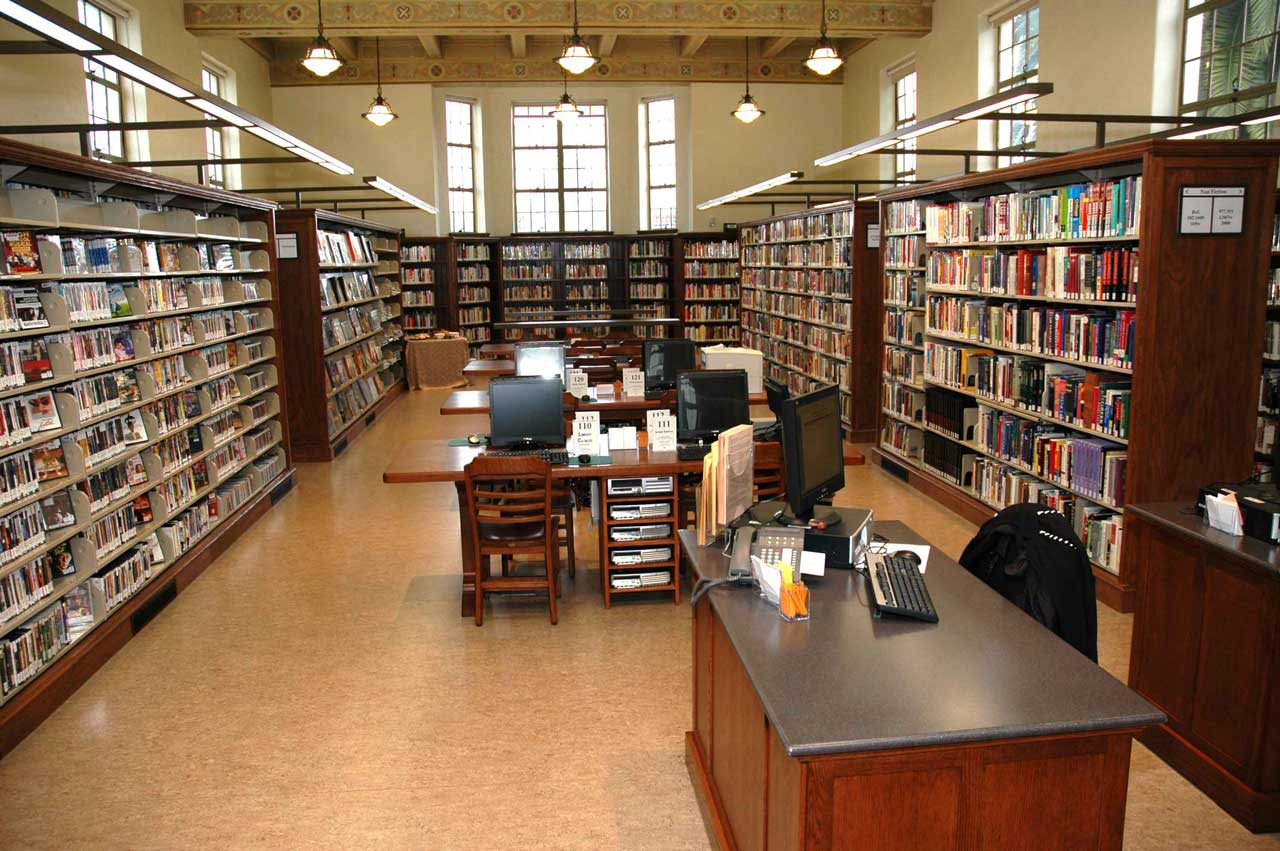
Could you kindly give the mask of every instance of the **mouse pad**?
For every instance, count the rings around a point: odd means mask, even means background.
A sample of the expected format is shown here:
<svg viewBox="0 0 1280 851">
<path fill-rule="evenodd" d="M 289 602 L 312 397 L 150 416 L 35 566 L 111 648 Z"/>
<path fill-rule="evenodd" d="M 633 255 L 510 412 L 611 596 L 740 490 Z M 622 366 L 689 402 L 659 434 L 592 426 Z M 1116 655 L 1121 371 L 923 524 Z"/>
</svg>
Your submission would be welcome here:
<svg viewBox="0 0 1280 851">
<path fill-rule="evenodd" d="M 611 456 L 603 455 L 605 456 L 592 456 L 592 463 L 589 465 L 580 465 L 576 456 L 571 456 L 569 466 L 577 467 L 582 466 L 607 466 L 611 464 Z"/>
<path fill-rule="evenodd" d="M 487 436 L 480 444 L 471 444 L 467 437 L 450 439 L 448 443 L 449 447 L 471 446 L 482 447 L 487 445 L 488 441 Z"/>
</svg>

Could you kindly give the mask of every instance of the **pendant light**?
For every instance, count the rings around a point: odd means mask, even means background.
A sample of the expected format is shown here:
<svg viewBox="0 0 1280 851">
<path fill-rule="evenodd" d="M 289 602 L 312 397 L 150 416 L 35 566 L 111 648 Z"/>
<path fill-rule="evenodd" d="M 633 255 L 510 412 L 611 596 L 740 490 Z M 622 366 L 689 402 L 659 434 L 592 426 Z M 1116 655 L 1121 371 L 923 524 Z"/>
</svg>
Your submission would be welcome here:
<svg viewBox="0 0 1280 851">
<path fill-rule="evenodd" d="M 745 92 L 742 98 L 731 115 L 746 125 L 754 122 L 766 113 L 760 108 L 750 92 L 749 85 L 749 51 L 750 41 L 749 37 L 744 39 L 745 52 L 744 76 Z"/>
<path fill-rule="evenodd" d="M 376 95 L 369 108 L 362 116 L 375 125 L 380 127 L 384 126 L 397 118 L 397 114 L 393 112 L 388 102 L 383 98 L 380 73 L 380 37 L 375 37 L 376 70 L 377 80 L 377 86 Z"/>
<path fill-rule="evenodd" d="M 822 0 L 821 11 L 820 37 L 811 50 L 804 64 L 815 73 L 821 76 L 827 76 L 842 66 L 844 61 L 827 36 L 827 22 L 825 8 L 825 0 Z"/>
<path fill-rule="evenodd" d="M 567 91 L 567 76 L 564 76 L 564 92 L 556 107 L 548 114 L 562 123 L 569 123 L 583 114 L 574 100 Z"/>
<path fill-rule="evenodd" d="M 578 9 L 577 0 L 573 0 L 573 30 L 570 40 L 556 61 L 566 72 L 577 75 L 584 73 L 596 64 L 598 60 L 592 53 L 590 48 L 582 38 L 578 30 Z"/>
<path fill-rule="evenodd" d="M 316 76 L 325 77 L 337 70 L 343 63 L 336 51 L 324 36 L 321 0 L 317 0 L 318 22 L 318 29 L 317 36 L 309 47 L 301 61 L 301 65 Z"/>
</svg>

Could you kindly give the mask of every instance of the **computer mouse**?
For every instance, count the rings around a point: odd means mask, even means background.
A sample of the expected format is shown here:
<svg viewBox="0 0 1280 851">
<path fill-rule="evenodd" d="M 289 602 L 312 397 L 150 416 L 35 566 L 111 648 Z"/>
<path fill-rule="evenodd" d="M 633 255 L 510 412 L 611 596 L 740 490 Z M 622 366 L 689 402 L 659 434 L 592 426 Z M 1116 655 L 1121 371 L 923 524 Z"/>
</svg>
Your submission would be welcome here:
<svg viewBox="0 0 1280 851">
<path fill-rule="evenodd" d="M 890 553 L 891 557 L 892 556 L 901 558 L 911 563 L 914 567 L 919 568 L 921 564 L 921 560 L 918 554 L 912 551 L 906 550 L 901 550 Z"/>
<path fill-rule="evenodd" d="M 473 445 L 480 445 L 484 443 L 485 439 L 484 435 L 478 434 L 472 434 L 467 437 L 468 444 Z"/>
<path fill-rule="evenodd" d="M 590 465 L 592 460 L 592 455 L 583 453 L 577 456 L 577 459 L 580 465 Z"/>
<path fill-rule="evenodd" d="M 588 402 L 592 401 L 591 395 L 587 394 L 582 394 L 579 399 L 584 402 Z"/>
</svg>

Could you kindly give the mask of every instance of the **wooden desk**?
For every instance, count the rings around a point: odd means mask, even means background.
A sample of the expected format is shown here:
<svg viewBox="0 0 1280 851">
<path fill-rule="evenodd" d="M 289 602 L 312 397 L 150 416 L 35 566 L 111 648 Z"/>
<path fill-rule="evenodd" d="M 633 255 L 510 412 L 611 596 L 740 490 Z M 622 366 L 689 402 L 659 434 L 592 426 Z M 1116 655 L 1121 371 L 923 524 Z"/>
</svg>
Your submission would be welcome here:
<svg viewBox="0 0 1280 851">
<path fill-rule="evenodd" d="M 1124 520 L 1125 545 L 1140 557 L 1129 679 L 1130 686 L 1166 711 L 1169 720 L 1142 733 L 1141 741 L 1254 833 L 1280 830 L 1280 729 L 1275 722 L 1280 700 L 1280 548 L 1253 538 L 1231 536 L 1210 528 L 1183 503 L 1127 505 Z"/>
<path fill-rule="evenodd" d="M 468 378 L 477 377 L 510 376 L 515 374 L 515 367 L 514 360 L 490 358 L 471 359 L 463 369 L 463 375 Z"/>
<path fill-rule="evenodd" d="M 485 343 L 479 349 L 480 358 L 499 359 L 511 359 L 514 355 L 514 343 Z"/>
<path fill-rule="evenodd" d="M 791 849 L 1027 849 L 1032 848 L 1121 849 L 1131 742 L 1134 733 L 1164 720 L 1160 712 L 934 548 L 928 562 L 927 584 L 941 621 L 935 625 L 888 617 L 876 620 L 868 608 L 868 581 L 858 572 L 834 570 L 811 582 L 810 621 L 787 624 L 752 588 L 714 588 L 696 606 L 693 617 L 693 717 L 685 748 L 694 787 L 721 848 L 784 851 Z M 723 577 L 729 560 L 715 547 L 701 548 L 687 531 L 680 532 L 683 552 L 695 576 Z M 875 522 L 875 531 L 897 542 L 925 542 L 902 523 Z"/>
<path fill-rule="evenodd" d="M 674 409 L 674 403 L 666 404 L 661 400 L 651 400 L 640 397 L 634 398 L 621 396 L 619 392 L 613 399 L 590 402 L 577 402 L 577 409 L 581 411 L 599 411 L 603 413 L 634 413 L 663 408 Z M 458 390 L 451 393 L 439 409 L 440 415 L 489 414 L 488 390 Z M 749 402 L 753 405 L 767 404 L 767 398 L 764 393 L 749 395 Z M 570 403 L 571 398 L 566 394 L 566 408 Z"/>
<path fill-rule="evenodd" d="M 395 454 L 395 459 L 383 473 L 383 482 L 390 484 L 431 483 L 453 483 L 458 491 L 463 577 L 461 592 L 461 616 L 473 617 L 475 573 L 471 530 L 465 513 L 464 468 L 477 455 L 484 451 L 484 447 L 450 446 L 448 440 L 434 439 L 409 441 Z M 580 479 L 701 473 L 703 465 L 701 460 L 681 461 L 672 453 L 649 453 L 642 436 L 641 448 L 637 450 L 611 450 L 612 463 L 606 466 L 553 466 L 552 473 L 554 479 Z M 865 457 L 850 445 L 845 443 L 845 464 L 852 466 L 865 464 Z"/>
</svg>

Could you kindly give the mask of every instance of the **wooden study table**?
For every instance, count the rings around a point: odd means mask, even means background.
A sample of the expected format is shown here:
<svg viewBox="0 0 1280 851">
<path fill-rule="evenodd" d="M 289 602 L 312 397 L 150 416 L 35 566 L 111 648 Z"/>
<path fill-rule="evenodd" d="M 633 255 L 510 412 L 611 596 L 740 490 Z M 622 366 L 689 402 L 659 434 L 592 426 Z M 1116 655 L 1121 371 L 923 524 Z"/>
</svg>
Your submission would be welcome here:
<svg viewBox="0 0 1280 851">
<path fill-rule="evenodd" d="M 871 614 L 868 581 L 859 572 L 829 569 L 822 579 L 809 579 L 811 620 L 788 624 L 752 587 L 716 587 L 699 601 L 693 613 L 693 716 L 685 753 L 695 789 L 721 849 L 963 849 L 977 851 L 1039 848 L 1121 850 L 1131 743 L 1134 735 L 1165 720 L 1161 712 L 934 548 L 928 560 L 926 582 L 940 619 L 938 625 Z M 717 547 L 697 547 L 695 535 L 681 530 L 682 552 L 694 576 L 723 577 L 729 561 Z M 873 531 L 897 543 L 927 543 L 899 521 L 879 521 Z"/>
<path fill-rule="evenodd" d="M 463 369 L 463 375 L 467 378 L 504 376 L 510 376 L 515 375 L 515 360 L 494 358 L 480 358 L 470 360 Z"/>
<path fill-rule="evenodd" d="M 510 359 L 514 357 L 514 343 L 487 343 L 480 346 L 479 351 L 481 358 L 496 359 Z"/>
<path fill-rule="evenodd" d="M 476 566 L 473 560 L 473 541 L 465 507 L 464 467 L 485 449 L 480 446 L 450 446 L 446 439 L 423 439 L 408 442 L 395 454 L 395 459 L 383 473 L 383 482 L 391 484 L 432 483 L 453 483 L 457 489 L 461 540 L 463 579 L 461 591 L 461 616 L 472 617 L 474 613 L 474 589 Z M 610 450 L 611 463 L 607 465 L 575 466 L 554 465 L 551 476 L 556 479 L 610 478 L 636 476 L 660 476 L 702 472 L 703 460 L 680 461 L 674 453 L 649 453 L 642 432 L 640 449 L 634 450 Z M 846 442 L 845 447 L 845 462 L 849 467 L 865 464 L 865 456 Z"/>
<path fill-rule="evenodd" d="M 589 402 L 577 401 L 577 411 L 598 411 L 604 413 L 635 413 L 662 408 L 674 408 L 674 402 L 666 402 L 661 399 L 654 400 L 641 397 L 625 397 L 617 392 L 614 398 Z M 450 393 L 438 412 L 443 415 L 489 414 L 488 390 L 457 390 Z M 759 393 L 749 395 L 749 404 L 758 405 L 768 404 L 766 394 Z M 566 409 L 571 403 L 572 397 L 566 394 Z"/>
</svg>

